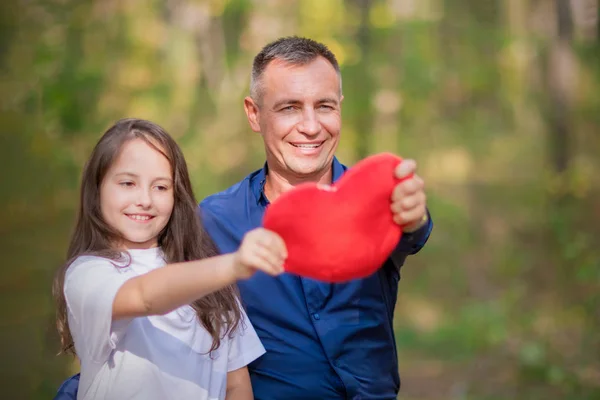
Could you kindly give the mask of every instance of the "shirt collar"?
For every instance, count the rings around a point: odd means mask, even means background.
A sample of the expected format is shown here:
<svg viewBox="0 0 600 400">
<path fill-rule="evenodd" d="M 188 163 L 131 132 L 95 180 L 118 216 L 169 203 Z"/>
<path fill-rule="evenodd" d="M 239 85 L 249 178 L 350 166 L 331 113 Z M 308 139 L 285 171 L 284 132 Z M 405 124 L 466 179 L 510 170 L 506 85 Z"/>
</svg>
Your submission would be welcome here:
<svg viewBox="0 0 600 400">
<path fill-rule="evenodd" d="M 261 204 L 266 206 L 269 202 L 264 192 L 264 188 L 266 180 L 266 176 L 268 172 L 268 166 L 265 161 L 263 168 L 255 172 L 251 178 L 251 189 L 256 199 L 257 204 Z M 339 162 L 335 156 L 332 162 L 332 183 L 335 182 L 342 176 L 346 169 L 346 167 Z"/>
</svg>

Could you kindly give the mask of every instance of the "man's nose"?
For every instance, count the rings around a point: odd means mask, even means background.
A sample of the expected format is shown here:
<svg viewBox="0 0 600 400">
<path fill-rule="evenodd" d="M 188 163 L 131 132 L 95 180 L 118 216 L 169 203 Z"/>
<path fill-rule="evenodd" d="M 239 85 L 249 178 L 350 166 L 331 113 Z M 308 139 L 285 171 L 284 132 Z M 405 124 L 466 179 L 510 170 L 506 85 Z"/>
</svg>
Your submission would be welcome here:
<svg viewBox="0 0 600 400">
<path fill-rule="evenodd" d="M 314 136 L 318 134 L 321 130 L 321 124 L 318 118 L 317 114 L 314 109 L 310 108 L 305 110 L 302 115 L 302 120 L 298 126 L 298 131 L 308 136 Z"/>
</svg>

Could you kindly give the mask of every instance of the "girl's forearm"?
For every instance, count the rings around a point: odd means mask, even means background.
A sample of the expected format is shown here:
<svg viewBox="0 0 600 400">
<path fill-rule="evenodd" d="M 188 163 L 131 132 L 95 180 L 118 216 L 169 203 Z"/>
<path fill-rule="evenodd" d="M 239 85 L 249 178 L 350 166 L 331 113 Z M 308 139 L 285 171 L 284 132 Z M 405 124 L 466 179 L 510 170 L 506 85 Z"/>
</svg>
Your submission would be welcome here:
<svg viewBox="0 0 600 400">
<path fill-rule="evenodd" d="M 200 298 L 229 285 L 236 281 L 236 276 L 234 268 L 234 254 L 227 254 L 202 260 L 171 264 L 165 266 L 131 279 L 124 283 L 118 291 L 113 303 L 113 320 L 135 317 L 165 314 L 177 308 L 190 303 Z"/>
</svg>

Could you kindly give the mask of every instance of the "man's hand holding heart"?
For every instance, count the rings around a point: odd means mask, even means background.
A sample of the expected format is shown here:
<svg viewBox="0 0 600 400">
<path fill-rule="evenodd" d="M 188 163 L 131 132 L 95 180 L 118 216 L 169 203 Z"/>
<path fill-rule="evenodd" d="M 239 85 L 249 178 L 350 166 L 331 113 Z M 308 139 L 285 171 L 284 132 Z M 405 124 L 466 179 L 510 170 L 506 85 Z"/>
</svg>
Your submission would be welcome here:
<svg viewBox="0 0 600 400">
<path fill-rule="evenodd" d="M 396 168 L 394 172 L 397 179 L 402 180 L 394 187 L 391 198 L 391 209 L 393 213 L 394 221 L 403 227 L 403 232 L 408 233 L 414 232 L 425 225 L 428 221 L 426 206 L 426 196 L 424 190 L 424 180 L 415 173 L 417 165 L 415 161 L 411 159 L 404 159 Z"/>
</svg>

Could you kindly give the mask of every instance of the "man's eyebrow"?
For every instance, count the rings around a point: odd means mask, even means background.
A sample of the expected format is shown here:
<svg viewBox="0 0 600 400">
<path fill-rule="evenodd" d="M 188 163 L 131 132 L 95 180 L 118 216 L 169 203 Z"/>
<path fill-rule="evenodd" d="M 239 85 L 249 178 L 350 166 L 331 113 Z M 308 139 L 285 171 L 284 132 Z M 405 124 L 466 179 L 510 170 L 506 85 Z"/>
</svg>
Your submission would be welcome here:
<svg viewBox="0 0 600 400">
<path fill-rule="evenodd" d="M 319 99 L 317 103 L 319 104 L 328 103 L 332 103 L 337 105 L 339 102 L 339 100 L 335 98 L 331 97 L 327 97 L 325 98 Z"/>
<path fill-rule="evenodd" d="M 297 105 L 302 103 L 298 100 L 290 99 L 283 99 L 285 100 L 281 100 L 275 103 L 273 107 L 275 109 L 277 109 L 284 105 Z"/>
<path fill-rule="evenodd" d="M 302 103 L 301 101 L 293 99 L 286 99 L 278 101 L 274 104 L 273 109 L 278 109 L 283 106 L 294 105 L 298 105 Z M 327 97 L 319 99 L 316 103 L 317 104 L 323 104 L 328 103 L 335 104 L 335 105 L 339 104 L 339 100 L 333 97 Z"/>
</svg>

